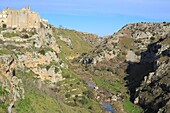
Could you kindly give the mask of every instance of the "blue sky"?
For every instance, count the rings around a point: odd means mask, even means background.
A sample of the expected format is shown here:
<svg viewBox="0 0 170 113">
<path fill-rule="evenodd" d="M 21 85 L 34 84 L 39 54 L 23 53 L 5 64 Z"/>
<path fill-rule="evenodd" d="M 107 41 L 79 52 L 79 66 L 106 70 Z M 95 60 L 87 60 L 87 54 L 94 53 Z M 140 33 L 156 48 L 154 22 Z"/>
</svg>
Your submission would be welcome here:
<svg viewBox="0 0 170 113">
<path fill-rule="evenodd" d="M 61 25 L 66 28 L 70 29 L 74 29 L 80 31 L 88 32 L 98 34 L 99 36 L 110 35 L 117 31 L 126 24 L 130 23 L 139 22 L 160 22 L 165 21 L 170 22 L 170 0 L 0 0 L 0 11 L 8 6 L 12 8 L 19 9 L 28 5 L 30 5 L 31 9 L 37 11 L 41 16 L 42 17 L 48 19 L 50 23 L 56 26 L 57 28 L 60 24 Z"/>
</svg>

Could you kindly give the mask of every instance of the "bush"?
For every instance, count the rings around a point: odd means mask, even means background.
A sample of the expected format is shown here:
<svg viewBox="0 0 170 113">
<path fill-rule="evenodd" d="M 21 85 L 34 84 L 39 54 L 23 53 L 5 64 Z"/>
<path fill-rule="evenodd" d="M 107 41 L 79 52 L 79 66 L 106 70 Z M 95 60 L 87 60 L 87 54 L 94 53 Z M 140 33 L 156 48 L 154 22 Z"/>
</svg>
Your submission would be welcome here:
<svg viewBox="0 0 170 113">
<path fill-rule="evenodd" d="M 37 53 L 41 53 L 39 54 L 45 55 L 45 51 L 43 50 L 41 50 Z"/>
<path fill-rule="evenodd" d="M 153 37 L 149 38 L 153 41 L 155 40 L 155 37 Z"/>
<path fill-rule="evenodd" d="M 24 34 L 20 37 L 23 38 L 29 38 L 29 35 L 28 34 Z"/>
<path fill-rule="evenodd" d="M 85 104 L 89 103 L 88 102 L 88 100 L 83 96 L 81 100 L 79 102 L 84 105 Z"/>
<path fill-rule="evenodd" d="M 55 67 L 55 73 L 59 72 L 59 68 L 57 67 Z"/>
<path fill-rule="evenodd" d="M 47 72 L 50 68 L 50 66 L 46 66 Z"/>
<path fill-rule="evenodd" d="M 4 89 L 1 87 L 0 88 L 0 95 L 8 95 L 8 92 Z"/>
<path fill-rule="evenodd" d="M 88 90 L 86 91 L 84 91 L 83 94 L 85 95 L 90 99 L 92 99 L 94 96 L 92 92 L 93 91 Z"/>
<path fill-rule="evenodd" d="M 66 95 L 65 93 L 65 97 L 68 98 L 71 96 L 71 95 L 67 93 Z"/>
</svg>

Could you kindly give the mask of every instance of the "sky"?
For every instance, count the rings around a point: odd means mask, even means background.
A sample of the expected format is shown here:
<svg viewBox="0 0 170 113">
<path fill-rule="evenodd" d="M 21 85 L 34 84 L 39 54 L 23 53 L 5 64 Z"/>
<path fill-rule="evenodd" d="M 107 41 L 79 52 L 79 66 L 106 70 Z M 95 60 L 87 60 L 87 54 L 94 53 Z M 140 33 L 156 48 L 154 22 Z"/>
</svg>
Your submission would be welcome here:
<svg viewBox="0 0 170 113">
<path fill-rule="evenodd" d="M 64 28 L 77 30 L 79 31 L 93 33 L 100 35 L 98 36 L 103 36 L 110 35 L 117 31 L 126 24 L 140 22 L 170 22 L 170 0 L 0 0 L 0 10 L 1 10 L 5 9 L 8 5 L 10 8 L 16 9 L 20 9 L 28 5 L 32 8 L 30 9 L 33 10 L 39 13 L 41 17 L 46 19 L 50 22 L 49 23 L 57 27 L 61 24 Z"/>
</svg>

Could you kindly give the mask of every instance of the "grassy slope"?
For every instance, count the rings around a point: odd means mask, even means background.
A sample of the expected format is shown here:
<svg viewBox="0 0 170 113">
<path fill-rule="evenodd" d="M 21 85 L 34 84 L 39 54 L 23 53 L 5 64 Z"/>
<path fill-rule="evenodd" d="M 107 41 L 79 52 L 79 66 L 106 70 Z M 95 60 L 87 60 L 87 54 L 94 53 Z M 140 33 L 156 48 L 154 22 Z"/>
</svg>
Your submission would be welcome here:
<svg viewBox="0 0 170 113">
<path fill-rule="evenodd" d="M 38 89 L 34 82 L 36 82 L 36 79 L 33 78 L 34 73 L 30 72 L 28 72 L 28 73 L 24 71 L 18 70 L 16 73 L 17 76 L 22 79 L 25 91 L 25 99 L 24 99 L 17 103 L 17 104 L 15 107 L 16 112 L 19 113 L 48 113 L 46 112 L 55 113 L 79 113 L 77 112 L 87 113 L 89 112 L 88 107 L 93 105 L 93 108 L 98 110 L 96 111 L 98 112 L 101 110 L 97 103 L 95 101 L 88 99 L 88 103 L 81 108 L 79 107 L 73 107 L 69 106 L 62 102 L 64 100 L 56 99 L 50 95 L 46 92 L 42 91 L 42 89 Z M 66 43 L 62 41 L 55 35 L 58 43 L 61 48 L 61 52 L 59 55 L 60 58 L 67 63 L 68 63 L 68 60 L 67 60 L 70 56 L 75 57 L 78 55 L 91 50 L 93 48 L 90 46 L 91 45 L 87 43 L 79 36 L 72 30 L 65 30 L 59 29 L 59 31 L 62 35 L 70 38 L 72 42 L 73 48 L 74 49 L 69 48 Z M 4 49 L 4 48 L 0 50 L 0 55 L 7 54 L 12 54 L 12 52 L 8 49 Z M 63 73 L 65 73 L 65 71 L 68 71 L 68 73 L 73 73 L 75 78 L 78 80 L 79 80 L 79 76 L 74 74 L 71 70 L 63 70 Z M 2 112 L 4 111 L 3 107 L 4 106 L 0 107 L 0 112 Z M 18 51 L 21 51 L 25 48 L 23 48 Z"/>
<path fill-rule="evenodd" d="M 62 58 L 65 57 L 63 58 L 75 57 L 85 52 L 87 52 L 91 50 L 92 50 L 92 49 L 91 45 L 84 41 L 82 37 L 78 36 L 74 30 L 73 30 L 57 29 L 56 30 L 57 32 L 53 32 L 55 33 L 54 34 L 56 38 L 57 42 L 59 45 L 60 47 L 61 45 L 61 53 L 58 55 Z M 58 35 L 57 37 L 57 33 L 58 31 L 63 37 L 69 37 L 71 40 L 73 47 L 73 49 L 69 48 L 65 42 L 59 39 Z"/>
<path fill-rule="evenodd" d="M 77 57 L 81 54 L 85 52 L 91 51 L 92 50 L 92 46 L 88 43 L 79 35 L 73 30 L 57 29 L 55 33 L 54 31 L 54 34 L 56 38 L 57 42 L 61 48 L 61 53 L 59 53 L 59 57 L 64 61 L 66 62 L 69 67 L 69 69 L 64 69 L 62 70 L 63 74 L 61 75 L 65 76 L 72 75 L 72 77 L 70 78 L 65 78 L 67 79 L 62 82 L 69 84 L 71 83 L 69 81 L 74 78 L 78 82 L 82 82 L 81 79 L 81 74 L 74 71 L 73 64 L 71 63 L 72 59 L 69 59 L 70 57 L 75 58 L 73 57 Z M 97 100 L 90 99 L 86 97 L 88 103 L 82 106 L 87 109 L 92 106 L 93 112 L 100 112 L 102 110 L 100 105 L 95 101 Z M 69 37 L 72 43 L 73 49 L 69 48 L 66 43 L 58 38 L 57 33 L 57 32 L 61 34 L 64 37 Z M 84 91 L 84 87 L 86 87 L 85 83 L 80 85 L 75 85 L 74 88 L 77 88 L 78 90 L 78 92 L 80 92 Z M 73 89 L 73 88 L 72 86 L 72 88 L 69 89 Z M 85 112 L 84 110 L 83 113 Z M 71 92 L 70 93 L 71 95 Z"/>
<path fill-rule="evenodd" d="M 61 100 L 56 99 L 40 89 L 39 89 L 34 85 L 33 85 L 36 80 L 33 77 L 34 73 L 30 72 L 28 73 L 20 71 L 18 71 L 17 75 L 23 80 L 25 92 L 25 99 L 17 103 L 19 104 L 16 107 L 16 111 L 19 113 L 25 113 L 23 112 L 32 113 L 48 113 L 46 112 L 55 113 L 71 113 L 80 112 L 87 113 L 90 111 L 86 109 L 93 104 L 95 104 L 95 101 L 89 100 L 88 99 L 88 104 L 85 105 L 84 108 L 76 107 L 72 107 L 67 105 Z M 74 56 L 73 57 L 88 51 L 92 49 L 92 47 L 87 43 L 72 30 L 68 30 L 58 29 L 59 31 L 62 35 L 70 38 L 72 42 L 73 48 L 74 49 L 67 47 L 67 44 L 59 39 L 55 33 L 55 36 L 58 44 L 61 48 L 61 52 L 59 55 L 60 58 L 66 63 L 68 63 L 68 60 L 67 60 L 70 56 Z M 70 71 L 72 70 L 63 70 L 63 74 L 66 73 L 74 73 Z M 76 74 L 75 78 L 79 80 L 79 78 Z"/>
<path fill-rule="evenodd" d="M 72 113 L 79 112 L 88 113 L 88 110 L 82 108 L 74 107 L 74 108 L 65 104 L 60 100 L 56 99 L 52 96 L 51 97 L 50 92 L 48 93 L 42 90 L 37 88 L 36 80 L 37 79 L 33 78 L 34 74 L 33 72 L 29 72 L 18 70 L 17 69 L 16 75 L 23 80 L 23 83 L 25 91 L 25 99 L 19 102 L 18 103 L 15 109 L 19 113 L 53 113 Z M 22 76 L 23 75 L 25 76 Z"/>
</svg>

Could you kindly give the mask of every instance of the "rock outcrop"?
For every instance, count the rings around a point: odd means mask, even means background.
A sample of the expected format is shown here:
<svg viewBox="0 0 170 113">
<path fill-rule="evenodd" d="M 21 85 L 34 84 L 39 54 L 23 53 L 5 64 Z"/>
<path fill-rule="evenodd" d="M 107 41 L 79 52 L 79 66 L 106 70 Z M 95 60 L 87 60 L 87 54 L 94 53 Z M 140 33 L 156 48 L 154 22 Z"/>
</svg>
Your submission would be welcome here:
<svg viewBox="0 0 170 113">
<path fill-rule="evenodd" d="M 150 112 L 157 112 L 161 113 L 168 112 L 170 111 L 164 106 L 169 106 L 170 94 L 170 85 L 169 81 L 170 75 L 170 57 L 170 45 L 164 42 L 168 42 L 169 39 L 170 41 L 170 38 L 166 36 L 162 39 L 152 45 L 151 48 L 150 53 L 154 53 L 155 54 L 154 57 L 152 57 L 154 61 L 153 66 L 153 71 L 144 77 L 144 81 L 141 83 L 140 87 L 136 89 L 136 100 L 135 98 L 136 103 L 142 106 L 145 110 L 145 112 L 149 113 Z M 144 60 L 145 62 L 148 60 Z M 146 54 L 149 55 L 149 53 Z M 157 48 L 158 47 L 160 48 Z M 139 101 L 136 101 L 137 100 Z"/>
<path fill-rule="evenodd" d="M 16 59 L 15 57 L 8 55 L 2 55 L 4 56 L 0 56 L 0 91 L 1 89 L 0 94 L 0 100 L 1 104 L 5 104 L 3 105 L 8 106 L 8 113 L 11 113 L 12 111 L 12 107 L 15 106 L 15 103 L 20 100 L 23 99 L 24 99 L 24 89 L 22 85 L 22 80 L 16 77 L 15 73 Z"/>
<path fill-rule="evenodd" d="M 24 68 L 28 68 L 34 72 L 37 76 L 37 78 L 39 78 L 43 81 L 48 80 L 52 82 L 50 83 L 55 83 L 62 80 L 63 79 L 62 76 L 60 66 L 60 60 L 57 55 L 60 51 L 59 47 L 53 34 L 52 29 L 47 24 L 47 28 L 43 28 L 37 29 L 30 31 L 24 31 L 12 30 L 6 29 L 8 30 L 2 30 L 1 33 L 2 35 L 0 39 L 3 43 L 1 43 L 1 47 L 2 51 L 6 52 L 7 49 L 10 52 L 6 54 L 12 54 L 16 57 L 16 61 L 18 65 L 15 66 L 22 69 Z M 27 35 L 21 36 L 22 33 L 27 34 L 29 35 Z M 5 48 L 6 50 L 3 49 Z"/>
<path fill-rule="evenodd" d="M 170 95 L 170 83 L 169 85 L 170 73 L 170 23 L 163 22 L 165 23 L 141 23 L 129 24 L 125 26 L 115 34 L 105 37 L 102 39 L 96 35 L 74 31 L 75 30 L 56 29 L 47 23 L 42 23 L 41 28 L 39 29 L 22 30 L 12 29 L 0 29 L 0 104 L 5 106 L 8 110 L 9 113 L 14 112 L 14 108 L 17 102 L 25 98 L 27 93 L 24 90 L 25 86 L 27 89 L 40 90 L 43 90 L 37 93 L 47 92 L 53 99 L 56 98 L 63 103 L 59 106 L 71 106 L 77 106 L 76 109 L 80 106 L 84 110 L 88 109 L 89 112 L 100 112 L 101 110 L 100 106 L 102 102 L 114 107 L 115 111 L 122 112 L 142 112 L 141 107 L 145 113 L 153 112 L 154 113 L 169 113 Z M 33 83 L 30 87 L 26 87 L 29 83 Z M 21 74 L 25 72 L 25 76 Z"/>
<path fill-rule="evenodd" d="M 168 84 L 170 74 L 169 70 L 170 64 L 169 65 L 170 49 L 169 45 L 170 43 L 170 23 L 163 22 L 165 23 L 141 23 L 129 24 L 125 26 L 120 30 L 116 33 L 109 37 L 106 37 L 99 46 L 89 53 L 85 54 L 74 60 L 82 63 L 84 67 L 92 73 L 98 76 L 103 76 L 103 70 L 105 73 L 104 75 L 108 77 L 115 74 L 119 76 L 119 78 L 123 78 L 122 81 L 126 82 L 126 86 L 127 86 L 131 101 L 139 105 L 143 108 L 146 113 L 152 112 L 156 113 L 157 112 L 169 112 L 167 108 L 169 105 L 170 94 L 169 89 L 169 82 Z M 106 79 L 104 76 L 102 79 Z"/>
</svg>

